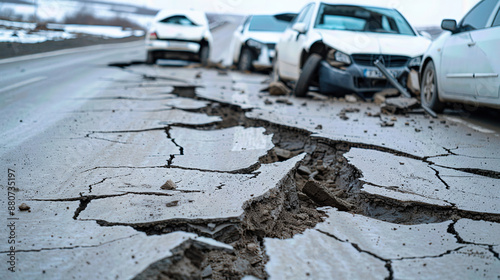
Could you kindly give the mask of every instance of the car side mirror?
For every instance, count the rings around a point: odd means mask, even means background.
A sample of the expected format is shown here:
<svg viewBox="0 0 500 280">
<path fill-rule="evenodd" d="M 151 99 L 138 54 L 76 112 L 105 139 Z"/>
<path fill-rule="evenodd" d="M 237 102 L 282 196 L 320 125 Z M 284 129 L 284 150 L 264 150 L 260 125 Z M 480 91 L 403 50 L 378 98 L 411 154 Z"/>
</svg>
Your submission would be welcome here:
<svg viewBox="0 0 500 280">
<path fill-rule="evenodd" d="M 243 33 L 244 30 L 242 25 L 238 26 L 238 27 L 236 31 L 240 33 Z"/>
<path fill-rule="evenodd" d="M 441 28 L 444 30 L 450 31 L 453 33 L 457 33 L 457 24 L 456 20 L 448 19 L 444 19 L 441 24 Z"/>
<path fill-rule="evenodd" d="M 300 22 L 298 23 L 293 24 L 292 29 L 296 31 L 300 34 L 306 33 L 306 27 L 305 23 Z"/>
</svg>

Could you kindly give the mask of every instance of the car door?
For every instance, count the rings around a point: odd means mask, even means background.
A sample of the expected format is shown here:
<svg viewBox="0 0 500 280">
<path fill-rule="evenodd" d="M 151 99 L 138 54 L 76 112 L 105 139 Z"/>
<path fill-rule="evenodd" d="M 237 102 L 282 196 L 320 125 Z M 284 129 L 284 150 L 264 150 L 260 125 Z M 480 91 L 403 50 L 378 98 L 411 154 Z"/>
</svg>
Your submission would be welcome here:
<svg viewBox="0 0 500 280">
<path fill-rule="evenodd" d="M 478 52 L 477 47 L 477 43 L 472 39 L 471 31 L 483 29 L 486 25 L 492 11 L 499 0 L 484 0 L 473 8 L 464 18 L 459 26 L 458 33 L 451 35 L 443 46 L 441 63 L 442 75 L 442 88 L 447 94 L 458 95 L 477 95 L 474 75 L 480 68 L 476 61 L 475 56 Z"/>
<path fill-rule="evenodd" d="M 500 91 L 500 2 L 492 14 L 490 20 L 492 23 L 487 28 L 475 31 L 471 31 L 471 36 L 474 43 L 476 44 L 474 50 L 474 60 L 477 67 L 475 74 L 474 72 L 476 89 L 478 97 L 483 98 L 498 98 Z"/>
<path fill-rule="evenodd" d="M 278 66 L 282 76 L 294 80 L 298 79 L 300 69 L 299 65 L 300 61 L 300 57 L 302 49 L 302 45 L 306 38 L 307 31 L 304 33 L 300 33 L 292 28 L 297 23 L 304 23 L 307 29 L 313 13 L 314 3 L 311 3 L 304 7 L 297 16 L 290 24 L 290 25 L 285 31 L 283 35 L 283 39 L 278 50 L 280 57 Z"/>
</svg>

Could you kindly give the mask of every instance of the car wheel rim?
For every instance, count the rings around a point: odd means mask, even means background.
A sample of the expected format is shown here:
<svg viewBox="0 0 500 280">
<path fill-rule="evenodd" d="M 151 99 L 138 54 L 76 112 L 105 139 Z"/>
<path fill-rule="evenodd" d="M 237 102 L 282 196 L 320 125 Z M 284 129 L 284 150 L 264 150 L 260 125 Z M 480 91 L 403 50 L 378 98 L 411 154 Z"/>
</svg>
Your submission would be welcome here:
<svg viewBox="0 0 500 280">
<path fill-rule="evenodd" d="M 424 90 L 423 95 L 424 93 L 424 100 L 425 100 L 427 104 L 431 103 L 432 98 L 434 94 L 435 85 L 434 80 L 434 71 L 431 69 L 427 71 L 425 77 Z"/>
<path fill-rule="evenodd" d="M 247 68 L 248 63 L 249 65 L 249 59 L 250 61 L 248 54 L 246 53 L 244 53 L 241 59 L 243 68 Z"/>
<path fill-rule="evenodd" d="M 203 62 L 207 60 L 208 58 L 208 49 L 207 47 L 203 47 L 201 53 L 201 58 Z"/>
</svg>

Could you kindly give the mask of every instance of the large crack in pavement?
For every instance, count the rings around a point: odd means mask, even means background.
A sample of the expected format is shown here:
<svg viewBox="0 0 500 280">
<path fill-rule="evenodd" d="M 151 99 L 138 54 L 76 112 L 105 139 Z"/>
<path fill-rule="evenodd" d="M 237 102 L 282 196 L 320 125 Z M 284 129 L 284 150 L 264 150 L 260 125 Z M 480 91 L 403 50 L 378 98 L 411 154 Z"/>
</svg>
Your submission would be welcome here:
<svg viewBox="0 0 500 280">
<path fill-rule="evenodd" d="M 187 274 L 178 271 L 185 268 L 191 273 L 216 279 L 240 278 L 246 275 L 253 275 L 262 279 L 268 277 L 264 267 L 269 257 L 265 254 L 264 238 L 290 238 L 316 226 L 326 215 L 317 207 L 330 206 L 348 212 L 398 224 L 413 224 L 436 223 L 448 220 L 454 221 L 449 228 L 449 233 L 454 235 L 460 244 L 468 244 L 488 246 L 488 250 L 498 259 L 494 246 L 463 241 L 454 229 L 456 222 L 462 218 L 500 222 L 500 215 L 461 210 L 452 203 L 448 206 L 431 205 L 414 201 L 402 201 L 364 192 L 363 184 L 377 185 L 362 180 L 363 173 L 346 159 L 345 154 L 356 148 L 382 152 L 428 164 L 435 173 L 435 177 L 451 189 L 435 166 L 498 179 L 498 173 L 490 170 L 460 169 L 436 165 L 427 158 L 423 158 L 378 146 L 332 140 L 315 136 L 309 131 L 258 119 L 247 118 L 245 114 L 252 110 L 195 96 L 193 99 L 209 102 L 207 106 L 198 109 L 170 108 L 188 112 L 220 117 L 221 121 L 201 125 L 177 123 L 169 124 L 163 127 L 132 131 L 97 131 L 89 133 L 86 137 L 97 140 L 105 140 L 91 136 L 95 134 L 131 133 L 163 130 L 179 151 L 166 160 L 165 166 L 147 167 L 96 167 L 87 171 L 104 168 L 158 168 L 190 170 L 204 172 L 242 174 L 258 176 L 261 165 L 287 161 L 305 152 L 305 157 L 261 200 L 250 200 L 243 206 L 244 212 L 243 218 L 217 219 L 174 219 L 143 223 L 124 223 L 107 221 L 103 219 L 93 219 L 103 227 L 128 226 L 150 235 L 161 235 L 178 231 L 192 232 L 231 245 L 235 251 L 206 251 L 189 245 L 171 259 L 152 265 L 135 278 L 144 279 L 155 277 L 179 277 Z M 274 146 L 254 164 L 245 168 L 230 170 L 207 169 L 176 165 L 175 158 L 184 156 L 187 148 L 171 134 L 174 128 L 183 128 L 195 131 L 218 131 L 235 127 L 252 128 L 264 128 L 264 135 L 271 135 Z M 128 192 L 123 194 L 111 196 L 86 196 L 72 199 L 81 201 L 80 207 L 74 212 L 76 220 L 93 200 L 122 197 L 132 194 L 141 195 L 158 195 L 158 193 Z M 367 254 L 384 262 L 390 279 L 395 278 L 391 261 L 411 258 L 387 259 L 361 248 L 354 243 L 350 243 L 358 252 Z M 425 258 L 441 257 L 463 248 L 463 246 L 439 255 Z M 346 242 L 328 232 L 320 232 L 341 242 Z M 217 189 L 226 187 L 222 183 Z M 152 77 L 143 77 L 149 81 Z"/>
<path fill-rule="evenodd" d="M 223 120 L 210 126 L 201 127 L 191 126 L 191 128 L 204 130 L 219 129 L 235 126 L 254 127 L 264 127 L 267 133 L 273 135 L 273 142 L 275 146 L 270 152 L 268 158 L 283 160 L 305 151 L 307 155 L 299 167 L 296 178 L 299 192 L 302 197 L 308 197 L 301 191 L 308 181 L 316 181 L 332 194 L 335 200 L 346 200 L 349 210 L 356 213 L 390 222 L 405 224 L 435 222 L 465 218 L 499 222 L 500 215 L 460 210 L 453 205 L 442 207 L 415 202 L 409 203 L 361 192 L 363 183 L 375 184 L 360 180 L 363 172 L 347 162 L 344 155 L 354 148 L 358 148 L 383 152 L 393 155 L 420 161 L 429 165 L 434 172 L 436 177 L 450 190 L 449 184 L 441 177 L 440 173 L 428 159 L 377 146 L 332 140 L 314 136 L 311 132 L 256 119 L 249 119 L 244 114 L 251 110 L 228 104 L 214 102 L 205 108 L 186 111 L 206 114 L 210 116 L 220 116 Z M 493 171 L 482 171 L 480 175 L 485 177 L 496 178 Z M 326 206 L 340 207 L 336 205 L 321 205 Z M 477 174 L 480 172 L 467 172 L 473 174 Z M 452 170 L 456 168 L 447 168 Z"/>
<path fill-rule="evenodd" d="M 50 248 L 44 248 L 29 250 L 16 250 L 16 253 L 35 252 L 51 251 L 58 250 L 69 250 L 80 249 L 97 248 L 111 244 L 120 241 L 132 238 L 133 237 L 137 236 L 140 234 L 135 234 L 130 236 L 126 237 L 119 238 L 117 239 L 104 242 L 97 245 L 87 245 L 62 247 Z M 2 254 L 10 252 L 8 251 L 2 251 L 4 252 L 0 252 Z"/>
<path fill-rule="evenodd" d="M 361 249 L 356 243 L 352 243 L 347 240 L 343 240 L 330 233 L 327 232 L 319 229 L 315 229 L 319 232 L 340 242 L 349 244 L 360 253 L 364 253 L 384 262 L 385 262 L 385 267 L 388 272 L 388 276 L 384 279 L 394 279 L 394 272 L 392 268 L 392 260 L 383 258 L 371 252 Z"/>
<path fill-rule="evenodd" d="M 265 278 L 264 266 L 266 262 L 263 246 L 264 237 L 290 238 L 321 221 L 322 212 L 301 204 L 296 193 L 293 172 L 289 172 L 279 183 L 277 187 L 273 189 L 262 198 L 249 201 L 243 206 L 245 214 L 241 218 L 221 219 L 172 219 L 165 221 L 132 224 L 128 223 L 112 223 L 102 220 L 97 220 L 98 225 L 111 227 L 116 226 L 130 226 L 139 231 L 152 235 L 159 235 L 179 231 L 191 232 L 230 244 L 236 250 L 232 252 L 209 252 L 203 265 L 203 269 L 210 266 L 215 279 L 232 278 L 240 278 L 246 275 L 254 275 L 261 278 Z"/>
</svg>

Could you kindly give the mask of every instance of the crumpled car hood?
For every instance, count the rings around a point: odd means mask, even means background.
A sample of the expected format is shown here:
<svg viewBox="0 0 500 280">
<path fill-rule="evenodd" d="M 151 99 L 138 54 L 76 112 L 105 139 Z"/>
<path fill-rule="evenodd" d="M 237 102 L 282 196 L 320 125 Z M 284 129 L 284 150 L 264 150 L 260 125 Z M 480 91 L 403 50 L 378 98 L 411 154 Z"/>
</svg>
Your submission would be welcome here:
<svg viewBox="0 0 500 280">
<path fill-rule="evenodd" d="M 315 31 L 319 33 L 323 40 L 323 42 L 331 47 L 350 55 L 353 54 L 377 54 L 400 55 L 414 57 L 423 55 L 431 43 L 431 41 L 424 37 L 418 36 L 399 35 L 382 33 L 373 33 L 335 30 L 324 30 L 316 29 Z"/>
</svg>

